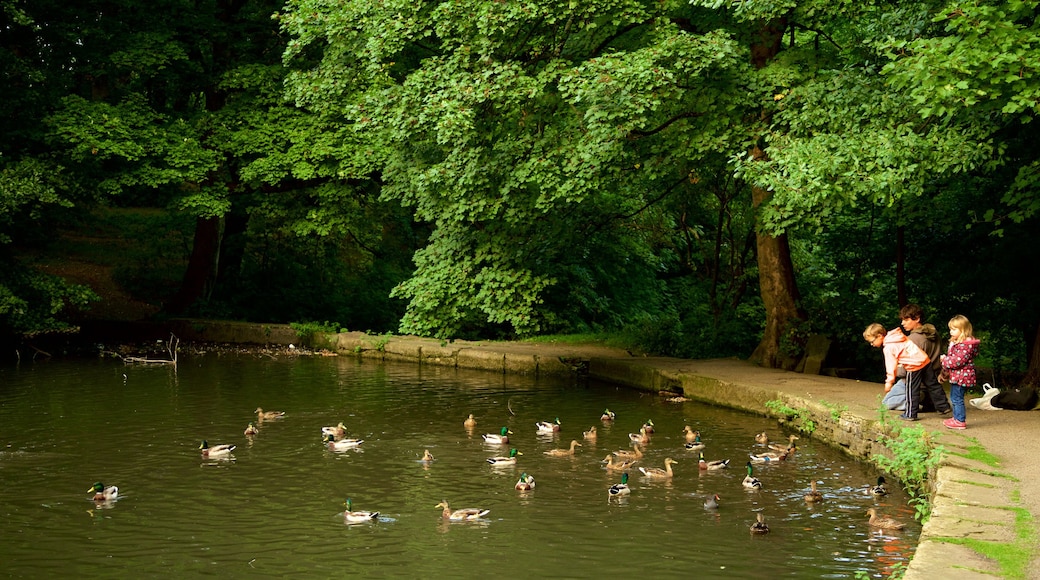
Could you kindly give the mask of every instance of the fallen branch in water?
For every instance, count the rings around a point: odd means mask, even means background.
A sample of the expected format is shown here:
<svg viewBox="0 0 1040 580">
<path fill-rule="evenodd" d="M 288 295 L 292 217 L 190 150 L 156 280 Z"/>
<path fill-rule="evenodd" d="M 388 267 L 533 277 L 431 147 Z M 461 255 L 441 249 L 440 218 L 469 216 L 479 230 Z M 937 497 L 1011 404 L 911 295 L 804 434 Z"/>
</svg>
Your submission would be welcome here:
<svg viewBox="0 0 1040 580">
<path fill-rule="evenodd" d="M 170 338 L 166 344 L 166 349 L 171 359 L 153 359 L 145 357 L 123 357 L 124 364 L 159 364 L 176 366 L 177 362 L 177 352 L 179 345 L 179 340 L 175 335 L 171 334 Z"/>
</svg>

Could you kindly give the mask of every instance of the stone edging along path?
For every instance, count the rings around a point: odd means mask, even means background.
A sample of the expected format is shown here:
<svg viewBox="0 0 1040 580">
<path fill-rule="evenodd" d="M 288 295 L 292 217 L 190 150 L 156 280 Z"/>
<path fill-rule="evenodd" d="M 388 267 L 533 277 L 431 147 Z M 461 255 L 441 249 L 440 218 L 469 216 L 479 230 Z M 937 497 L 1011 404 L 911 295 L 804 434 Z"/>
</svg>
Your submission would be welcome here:
<svg viewBox="0 0 1040 580">
<path fill-rule="evenodd" d="M 313 336 L 312 346 L 365 359 L 406 362 L 518 374 L 585 374 L 594 379 L 652 392 L 667 391 L 700 401 L 775 417 L 782 422 L 790 419 L 766 406 L 766 401 L 778 401 L 814 423 L 813 437 L 840 448 L 855 457 L 872 461 L 875 455 L 890 453 L 878 440 L 904 426 L 882 418 L 879 401 L 880 385 L 852 380 L 765 369 L 737 359 L 697 360 L 634 356 L 623 350 L 593 345 L 443 341 L 402 336 L 344 333 Z M 989 412 L 969 410 L 969 431 L 953 432 L 943 429 L 934 414 L 922 414 L 919 425 L 929 432 L 932 442 L 946 449 L 941 463 L 929 477 L 933 513 L 923 528 L 916 554 L 905 571 L 905 578 L 930 580 L 936 578 L 1040 578 L 1040 565 L 1031 515 L 1040 513 L 1040 468 L 1035 460 L 1033 446 L 1040 436 L 1040 426 L 1031 412 Z M 300 338 L 284 325 L 209 324 L 189 321 L 171 328 L 182 339 L 215 342 L 256 342 L 288 345 Z M 244 338 L 261 329 L 263 338 L 253 341 Z"/>
<path fill-rule="evenodd" d="M 839 378 L 807 375 L 763 368 L 738 360 L 695 360 L 633 356 L 626 351 L 604 347 L 558 344 L 444 342 L 410 337 L 377 337 L 354 333 L 336 335 L 337 352 L 387 361 L 404 361 L 506 373 L 547 374 L 586 372 L 590 378 L 653 392 L 667 391 L 695 400 L 775 417 L 782 421 L 789 419 L 765 406 L 767 401 L 782 401 L 785 406 L 804 411 L 816 426 L 811 436 L 841 448 L 854 457 L 869 460 L 888 451 L 878 440 L 902 427 L 880 419 L 879 403 L 880 385 Z M 907 579 L 1022 577 L 1037 577 L 1035 561 L 1029 570 L 1008 570 L 1005 562 L 982 555 L 990 547 L 1019 544 L 1031 560 L 1035 548 L 1033 541 L 1016 538 L 1016 517 L 1038 512 L 1022 503 L 1022 495 L 1036 491 L 1023 489 L 1022 481 L 998 467 L 977 459 L 979 445 L 962 434 L 939 432 L 934 438 L 947 450 L 939 467 L 930 475 L 932 514 L 922 531 L 918 548 L 904 575 Z M 992 417 L 1003 413 L 979 411 Z M 918 423 L 930 431 L 936 426 Z"/>
</svg>

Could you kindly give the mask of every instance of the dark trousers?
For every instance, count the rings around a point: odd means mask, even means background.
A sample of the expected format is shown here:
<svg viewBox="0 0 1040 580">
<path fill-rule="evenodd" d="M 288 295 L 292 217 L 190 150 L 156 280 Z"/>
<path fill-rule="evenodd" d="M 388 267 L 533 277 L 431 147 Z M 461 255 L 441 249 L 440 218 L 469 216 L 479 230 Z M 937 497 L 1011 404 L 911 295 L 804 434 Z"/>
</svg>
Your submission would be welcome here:
<svg viewBox="0 0 1040 580">
<path fill-rule="evenodd" d="M 940 383 L 933 367 L 930 365 L 920 371 L 922 388 L 927 392 L 928 397 L 922 397 L 921 406 L 921 411 L 932 411 L 945 412 L 950 410 L 951 406 L 941 383 Z"/>
<path fill-rule="evenodd" d="M 905 417 L 916 418 L 918 414 L 918 409 L 920 405 L 920 400 L 923 371 L 907 371 L 906 376 L 906 406 L 902 415 Z"/>
</svg>

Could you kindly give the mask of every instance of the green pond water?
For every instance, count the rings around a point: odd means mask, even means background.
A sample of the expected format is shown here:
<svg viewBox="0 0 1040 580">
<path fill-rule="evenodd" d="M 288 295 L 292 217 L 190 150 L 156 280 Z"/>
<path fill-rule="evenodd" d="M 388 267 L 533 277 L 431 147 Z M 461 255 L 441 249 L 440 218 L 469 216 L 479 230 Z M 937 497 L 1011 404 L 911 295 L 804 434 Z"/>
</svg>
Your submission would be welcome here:
<svg viewBox="0 0 1040 580">
<path fill-rule="evenodd" d="M 773 420 L 692 402 L 676 403 L 646 393 L 567 378 L 533 378 L 406 364 L 385 364 L 345 357 L 280 358 L 183 354 L 178 368 L 129 367 L 110 360 L 55 360 L 0 367 L 0 479 L 7 494 L 0 506 L 0 575 L 7 577 L 153 577 L 159 575 L 233 577 L 564 577 L 639 576 L 729 578 L 829 578 L 882 577 L 910 560 L 920 532 L 901 489 L 879 499 L 864 493 L 878 471 L 806 436 L 793 460 L 754 466 L 763 488 L 751 492 L 741 486 L 748 454 L 765 451 L 753 435 L 765 430 L 778 442 L 787 436 Z M 629 435 L 651 418 L 656 428 L 640 466 L 662 467 L 667 456 L 677 461 L 671 481 L 651 481 L 632 470 L 628 499 L 609 501 L 607 489 L 622 477 L 600 463 L 610 451 L 629 448 Z M 685 424 L 703 433 L 706 459 L 731 459 L 728 471 L 700 472 L 695 454 L 683 448 Z M 356 451 L 332 452 L 321 443 L 321 427 L 344 422 L 348 436 L 365 440 Z M 491 512 L 474 522 L 446 522 L 436 505 L 445 499 L 454 508 L 481 507 Z M 907 522 L 905 532 L 882 532 L 867 526 L 867 508 Z M 204 438 L 211 444 L 236 444 L 232 461 L 202 460 L 198 447 Z M 263 422 L 256 437 L 242 434 L 257 407 L 287 412 L 283 419 Z M 347 496 L 358 510 L 380 511 L 376 522 L 346 525 L 341 514 Z M 96 505 L 87 490 L 96 480 L 119 487 L 118 501 Z M 523 453 L 516 467 L 492 468 L 485 459 L 507 453 L 511 445 Z M 511 428 L 510 446 L 487 446 L 480 434 Z M 534 423 L 559 417 L 563 428 L 556 435 L 538 435 Z M 549 458 L 544 451 L 567 447 L 573 438 L 583 443 L 572 458 Z M 519 493 L 513 486 L 522 471 L 535 476 L 536 489 Z M 826 500 L 808 505 L 803 498 L 814 478 Z M 772 531 L 760 537 L 748 532 L 760 512 Z M 715 493 L 722 497 L 719 510 L 704 509 L 704 500 Z M 469 412 L 479 421 L 472 433 L 462 426 Z M 612 424 L 599 421 L 608 406 L 618 416 Z M 583 441 L 582 431 L 598 427 L 596 442 Z M 420 461 L 424 448 L 436 457 L 430 464 Z"/>
</svg>

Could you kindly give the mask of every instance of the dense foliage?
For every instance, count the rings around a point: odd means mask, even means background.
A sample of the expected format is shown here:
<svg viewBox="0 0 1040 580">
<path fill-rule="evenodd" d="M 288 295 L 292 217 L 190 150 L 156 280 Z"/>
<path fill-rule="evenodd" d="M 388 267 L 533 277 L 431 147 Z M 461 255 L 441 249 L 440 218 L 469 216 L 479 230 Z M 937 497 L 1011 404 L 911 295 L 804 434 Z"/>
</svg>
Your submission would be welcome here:
<svg viewBox="0 0 1040 580">
<path fill-rule="evenodd" d="M 875 318 L 893 327 L 900 302 L 919 301 L 939 328 L 954 313 L 966 313 L 986 335 L 988 363 L 1021 370 L 1040 344 L 1036 231 L 1038 154 L 1030 128 L 1039 106 L 1037 2 L 868 2 L 683 0 L 558 2 L 249 0 L 94 0 L 70 5 L 52 0 L 0 0 L 5 129 L 0 137 L 0 328 L 17 334 L 56 327 L 91 296 L 88 290 L 45 274 L 33 261 L 53 239 L 37 235 L 40 227 L 81 227 L 105 207 L 159 208 L 169 221 L 164 234 L 134 229 L 138 244 L 152 250 L 118 265 L 122 285 L 168 312 L 273 321 L 333 320 L 349 328 L 451 337 L 509 338 L 544 333 L 620 331 L 638 348 L 682 356 L 755 355 L 766 364 L 789 364 L 812 332 L 831 336 L 843 365 L 871 357 L 858 333 Z"/>
</svg>

